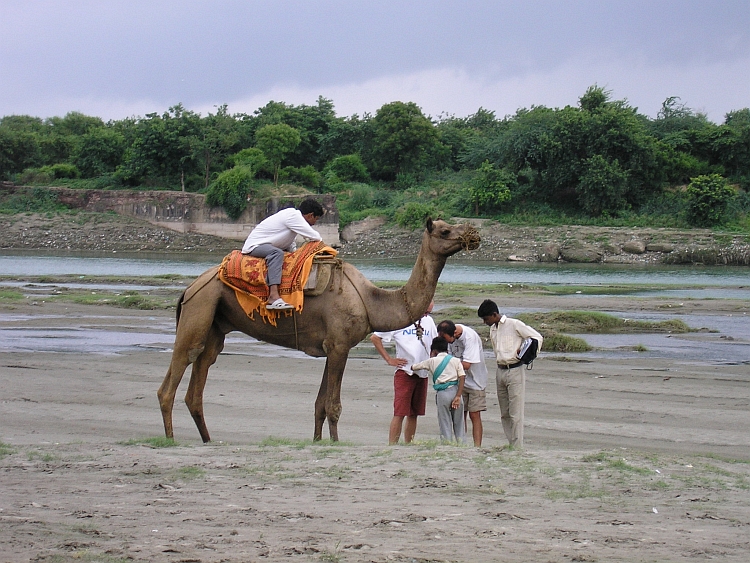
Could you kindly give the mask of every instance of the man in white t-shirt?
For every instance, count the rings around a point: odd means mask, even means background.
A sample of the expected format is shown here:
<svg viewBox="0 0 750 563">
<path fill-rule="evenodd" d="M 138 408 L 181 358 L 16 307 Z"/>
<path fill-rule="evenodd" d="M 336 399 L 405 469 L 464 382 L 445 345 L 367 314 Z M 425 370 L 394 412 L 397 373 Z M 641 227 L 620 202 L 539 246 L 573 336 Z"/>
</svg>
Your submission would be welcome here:
<svg viewBox="0 0 750 563">
<path fill-rule="evenodd" d="M 267 268 L 267 283 L 269 287 L 269 297 L 266 308 L 272 310 L 280 310 L 293 309 L 293 306 L 285 302 L 280 296 L 278 287 L 281 282 L 284 255 L 284 251 L 293 252 L 296 248 L 295 240 L 298 234 L 310 240 L 319 241 L 323 239 L 317 231 L 311 228 L 324 213 L 322 206 L 316 201 L 312 199 L 307 199 L 300 203 L 299 209 L 291 208 L 283 209 L 261 221 L 249 234 L 242 249 L 242 253 L 266 259 Z"/>
<path fill-rule="evenodd" d="M 384 360 L 391 366 L 396 368 L 394 375 L 394 414 L 389 431 L 389 445 L 397 444 L 401 435 L 404 419 L 406 419 L 406 425 L 404 429 L 404 442 L 409 443 L 413 440 L 417 426 L 417 417 L 425 414 L 429 372 L 425 370 L 412 371 L 410 368 L 413 364 L 427 360 L 430 356 L 430 348 L 433 338 L 437 336 L 437 330 L 434 321 L 429 315 L 435 303 L 431 302 L 424 316 L 419 321 L 422 331 L 421 340 L 415 323 L 403 329 L 386 332 L 374 332 L 371 336 L 371 341 Z M 396 344 L 396 357 L 391 357 L 382 343 L 392 342 Z"/>
<path fill-rule="evenodd" d="M 486 401 L 486 388 L 488 380 L 488 371 L 484 359 L 484 353 L 481 338 L 475 330 L 465 325 L 455 324 L 449 320 L 444 320 L 437 325 L 438 335 L 449 341 L 449 353 L 461 360 L 466 374 L 463 391 L 464 421 L 467 413 L 472 423 L 472 435 L 475 447 L 480 447 L 482 443 L 483 431 L 481 412 L 487 410 Z"/>
</svg>

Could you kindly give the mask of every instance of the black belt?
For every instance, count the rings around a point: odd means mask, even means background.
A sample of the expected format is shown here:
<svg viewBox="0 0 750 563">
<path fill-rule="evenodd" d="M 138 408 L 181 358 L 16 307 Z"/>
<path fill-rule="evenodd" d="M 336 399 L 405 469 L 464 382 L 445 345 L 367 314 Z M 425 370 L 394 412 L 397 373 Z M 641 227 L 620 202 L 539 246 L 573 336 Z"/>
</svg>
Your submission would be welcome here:
<svg viewBox="0 0 750 563">
<path fill-rule="evenodd" d="M 507 370 L 519 367 L 523 365 L 523 363 L 519 361 L 519 362 L 512 364 L 507 365 L 505 364 L 501 364 L 499 363 L 497 364 L 499 369 Z"/>
</svg>

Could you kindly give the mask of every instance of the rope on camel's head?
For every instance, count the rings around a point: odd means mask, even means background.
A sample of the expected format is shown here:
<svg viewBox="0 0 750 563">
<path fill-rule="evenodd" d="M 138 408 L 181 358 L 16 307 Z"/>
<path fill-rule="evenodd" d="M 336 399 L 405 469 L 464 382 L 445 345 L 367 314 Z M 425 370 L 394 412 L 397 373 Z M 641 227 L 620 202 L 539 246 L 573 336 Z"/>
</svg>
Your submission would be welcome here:
<svg viewBox="0 0 750 563">
<path fill-rule="evenodd" d="M 475 250 L 480 247 L 481 238 L 477 229 L 470 224 L 467 223 L 463 225 L 464 229 L 461 233 L 454 237 L 443 239 L 446 240 L 455 240 L 460 241 L 462 249 L 466 251 Z M 430 236 L 437 238 L 443 238 L 438 235 L 430 231 Z"/>
<path fill-rule="evenodd" d="M 462 248 L 466 251 L 475 250 L 480 247 L 481 238 L 477 229 L 470 224 L 466 224 L 465 230 L 457 237 L 461 242 Z"/>
</svg>

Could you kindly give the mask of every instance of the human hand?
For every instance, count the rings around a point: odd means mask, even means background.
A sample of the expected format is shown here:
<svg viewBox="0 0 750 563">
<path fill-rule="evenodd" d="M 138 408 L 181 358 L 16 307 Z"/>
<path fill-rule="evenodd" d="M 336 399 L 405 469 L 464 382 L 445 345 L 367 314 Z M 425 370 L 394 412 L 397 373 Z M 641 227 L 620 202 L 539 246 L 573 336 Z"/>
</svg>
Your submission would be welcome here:
<svg viewBox="0 0 750 563">
<path fill-rule="evenodd" d="M 402 368 L 409 362 L 406 359 L 400 358 L 390 358 L 387 362 L 390 366 Z"/>
<path fill-rule="evenodd" d="M 457 396 L 452 400 L 451 407 L 453 409 L 458 409 L 460 405 L 461 399 L 461 397 Z"/>
</svg>

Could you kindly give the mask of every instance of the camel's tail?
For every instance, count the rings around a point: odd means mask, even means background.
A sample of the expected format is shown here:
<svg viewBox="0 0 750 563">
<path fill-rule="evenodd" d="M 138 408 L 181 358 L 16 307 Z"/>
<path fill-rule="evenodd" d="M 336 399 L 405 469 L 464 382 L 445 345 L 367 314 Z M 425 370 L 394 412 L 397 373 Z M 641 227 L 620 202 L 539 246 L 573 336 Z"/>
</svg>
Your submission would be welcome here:
<svg viewBox="0 0 750 563">
<path fill-rule="evenodd" d="M 178 326 L 183 304 L 187 303 L 196 293 L 211 281 L 216 278 L 219 267 L 217 266 L 211 268 L 199 276 L 181 295 L 176 308 L 176 323 Z"/>
<path fill-rule="evenodd" d="M 183 291 L 177 303 L 176 310 L 176 329 L 179 324 L 180 316 L 181 316 L 182 304 L 185 297 L 185 291 Z"/>
</svg>

